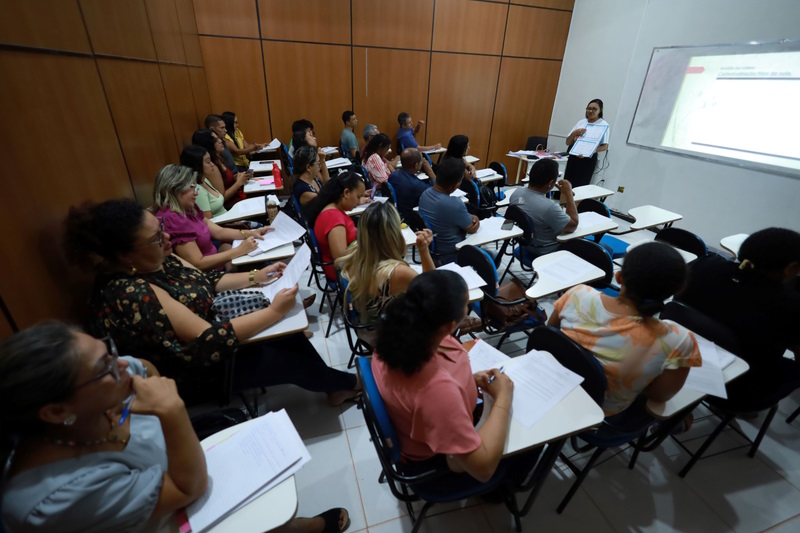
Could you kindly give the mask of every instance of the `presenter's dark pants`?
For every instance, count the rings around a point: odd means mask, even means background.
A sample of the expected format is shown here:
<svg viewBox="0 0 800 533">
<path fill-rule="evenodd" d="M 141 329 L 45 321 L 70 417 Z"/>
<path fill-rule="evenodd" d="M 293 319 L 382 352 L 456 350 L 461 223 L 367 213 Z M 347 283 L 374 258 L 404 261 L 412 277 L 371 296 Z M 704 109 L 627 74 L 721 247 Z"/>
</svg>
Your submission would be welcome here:
<svg viewBox="0 0 800 533">
<path fill-rule="evenodd" d="M 563 178 L 569 180 L 573 188 L 590 184 L 597 162 L 597 155 L 596 153 L 591 157 L 580 158 L 576 156 L 569 156 Z"/>
</svg>

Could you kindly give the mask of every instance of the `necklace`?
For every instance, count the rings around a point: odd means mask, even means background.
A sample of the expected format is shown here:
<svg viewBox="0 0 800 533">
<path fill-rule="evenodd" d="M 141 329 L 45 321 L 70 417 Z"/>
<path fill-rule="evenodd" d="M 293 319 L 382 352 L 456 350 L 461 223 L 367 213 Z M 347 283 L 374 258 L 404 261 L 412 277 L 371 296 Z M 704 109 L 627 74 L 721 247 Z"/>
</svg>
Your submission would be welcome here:
<svg viewBox="0 0 800 533">
<path fill-rule="evenodd" d="M 105 411 L 104 415 L 109 423 L 109 433 L 104 437 L 99 439 L 88 441 L 80 441 L 68 439 L 46 438 L 47 441 L 53 444 L 61 446 L 74 447 L 85 447 L 101 445 L 107 442 L 115 443 L 119 442 L 126 446 L 130 439 L 130 435 L 123 439 L 120 439 L 116 434 L 112 434 L 116 426 L 116 425 L 109 411 Z"/>
</svg>

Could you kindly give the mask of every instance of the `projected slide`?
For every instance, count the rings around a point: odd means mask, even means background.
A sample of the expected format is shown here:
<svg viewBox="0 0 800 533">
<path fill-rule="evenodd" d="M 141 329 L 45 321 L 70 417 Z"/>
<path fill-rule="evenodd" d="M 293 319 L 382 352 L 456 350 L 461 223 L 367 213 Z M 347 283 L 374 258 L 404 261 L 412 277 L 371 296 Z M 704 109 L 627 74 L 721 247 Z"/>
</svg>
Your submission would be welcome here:
<svg viewBox="0 0 800 533">
<path fill-rule="evenodd" d="M 783 165 L 800 170 L 800 135 L 796 122 L 790 118 L 800 95 L 800 52 L 722 56 L 696 56 L 691 58 L 662 140 L 662 146 L 738 158 L 761 163 Z"/>
<path fill-rule="evenodd" d="M 628 135 L 628 144 L 659 151 L 800 178 L 800 128 L 795 117 L 800 99 L 800 41 L 785 40 L 768 43 L 728 44 L 686 47 L 681 46 L 654 48 Z"/>
</svg>

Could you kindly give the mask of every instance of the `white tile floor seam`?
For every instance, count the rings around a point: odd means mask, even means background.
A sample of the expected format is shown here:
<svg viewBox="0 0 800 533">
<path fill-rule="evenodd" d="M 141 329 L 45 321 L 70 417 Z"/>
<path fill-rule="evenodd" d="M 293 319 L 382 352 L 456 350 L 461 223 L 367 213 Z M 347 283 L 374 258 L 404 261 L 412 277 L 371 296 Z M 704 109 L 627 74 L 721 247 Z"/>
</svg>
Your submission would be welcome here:
<svg viewBox="0 0 800 533">
<path fill-rule="evenodd" d="M 784 400 L 754 460 L 747 458 L 745 448 L 700 461 L 684 480 L 677 476 L 689 455 L 669 439 L 653 452 L 641 454 L 633 471 L 626 469 L 630 450 L 606 462 L 591 473 L 562 515 L 554 511 L 574 480 L 572 472 L 557 462 L 529 514 L 523 520 L 523 532 L 591 531 L 597 533 L 720 531 L 788 533 L 800 530 L 800 420 L 788 426 L 784 419 L 800 404 L 800 390 Z M 412 526 L 405 505 L 394 498 L 386 484 L 378 484 L 380 464 L 360 410 L 350 403 L 334 409 L 326 405 L 324 395 L 308 392 L 291 385 L 272 387 L 261 398 L 262 410 L 286 408 L 314 457 L 298 476 L 299 517 L 317 514 L 332 506 L 346 505 L 351 515 L 351 532 L 385 533 L 408 532 Z M 434 505 L 420 533 L 490 532 L 503 533 L 514 531 L 512 517 L 504 505 L 487 504 L 475 499 L 466 504 Z M 356 370 L 345 368 L 351 353 L 338 311 L 329 338 L 324 337 L 331 318 L 327 302 L 319 312 L 321 294 L 314 284 L 307 288 L 307 272 L 300 282 L 302 296 L 317 294 L 317 300 L 308 311 L 312 343 L 330 367 L 349 372 Z M 503 351 L 515 356 L 524 352 L 527 341 L 525 334 L 515 334 L 505 341 Z M 725 432 L 714 449 L 742 441 L 739 437 Z M 652 232 L 640 232 L 620 237 L 632 241 L 653 239 Z M 698 424 L 688 435 L 695 436 L 710 432 L 711 423 Z M 752 437 L 758 428 L 748 421 L 739 421 L 745 434 Z M 545 298 L 539 301 L 550 313 L 555 298 Z M 516 261 L 511 271 L 527 279 L 530 273 L 520 271 Z M 481 335 L 494 346 L 500 335 Z M 499 270 L 501 275 L 508 261 L 505 257 Z M 696 450 L 700 438 L 689 443 Z"/>
</svg>

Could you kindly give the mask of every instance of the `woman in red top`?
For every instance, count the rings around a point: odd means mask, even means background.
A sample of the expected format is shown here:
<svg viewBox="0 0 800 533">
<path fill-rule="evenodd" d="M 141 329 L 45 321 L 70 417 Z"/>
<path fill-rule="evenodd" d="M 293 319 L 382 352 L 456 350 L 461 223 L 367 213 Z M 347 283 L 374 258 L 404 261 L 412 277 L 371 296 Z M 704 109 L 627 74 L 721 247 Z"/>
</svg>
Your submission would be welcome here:
<svg viewBox="0 0 800 533">
<path fill-rule="evenodd" d="M 319 245 L 323 262 L 335 261 L 344 255 L 349 245 L 356 240 L 356 228 L 352 220 L 346 213 L 358 206 L 366 188 L 360 176 L 353 172 L 345 172 L 327 181 L 319 193 L 311 210 L 310 222 Z M 331 265 L 327 265 L 323 269 L 328 280 L 336 280 L 335 268 Z"/>
<path fill-rule="evenodd" d="M 213 131 L 206 129 L 196 130 L 192 137 L 192 143 L 206 149 L 219 172 L 208 176 L 204 175 L 218 191 L 224 191 L 224 207 L 229 210 L 234 204 L 246 198 L 243 190 L 244 186 L 252 176 L 252 172 L 239 172 L 234 175 L 231 170 L 226 167 L 221 156 L 224 149 L 223 141 Z"/>
</svg>

